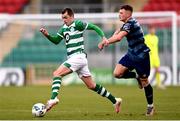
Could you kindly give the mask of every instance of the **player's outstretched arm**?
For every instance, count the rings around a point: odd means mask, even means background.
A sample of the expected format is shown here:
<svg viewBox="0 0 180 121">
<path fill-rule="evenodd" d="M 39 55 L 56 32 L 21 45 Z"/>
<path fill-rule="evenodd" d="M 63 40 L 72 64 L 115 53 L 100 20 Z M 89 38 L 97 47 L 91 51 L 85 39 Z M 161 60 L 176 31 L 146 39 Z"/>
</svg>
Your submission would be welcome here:
<svg viewBox="0 0 180 121">
<path fill-rule="evenodd" d="M 48 40 L 49 40 L 55 44 L 58 44 L 63 38 L 61 36 L 57 35 L 58 36 L 53 36 L 49 35 L 48 31 L 46 29 L 42 28 L 41 27 L 40 31 L 44 36 L 48 38 Z"/>
<path fill-rule="evenodd" d="M 119 27 L 114 33 L 113 36 L 118 34 L 120 31 Z"/>
<path fill-rule="evenodd" d="M 103 38 L 104 36 L 105 38 L 105 35 L 103 31 L 102 32 L 102 28 L 101 30 L 97 25 L 90 23 L 89 23 L 87 27 L 88 30 L 94 30 L 97 34 Z"/>
<path fill-rule="evenodd" d="M 122 38 L 126 36 L 128 33 L 125 31 L 120 31 L 120 32 L 115 34 L 111 37 L 108 39 L 108 41 L 107 45 L 115 43 L 122 40 Z"/>
<path fill-rule="evenodd" d="M 101 50 L 105 47 L 103 46 L 107 46 L 106 42 L 107 44 L 107 38 L 106 38 L 104 33 L 101 28 L 100 29 L 97 25 L 90 23 L 89 22 L 87 29 L 90 30 L 94 30 L 100 37 L 101 35 L 102 41 L 98 44 L 98 48 Z"/>
<path fill-rule="evenodd" d="M 122 40 L 122 38 L 126 36 L 128 33 L 125 31 L 120 31 L 119 29 L 117 30 L 116 30 L 112 36 L 107 40 L 107 39 L 104 40 L 98 44 L 99 49 L 101 50 L 105 47 L 103 46 L 109 46 L 107 45 L 112 44 Z"/>
</svg>

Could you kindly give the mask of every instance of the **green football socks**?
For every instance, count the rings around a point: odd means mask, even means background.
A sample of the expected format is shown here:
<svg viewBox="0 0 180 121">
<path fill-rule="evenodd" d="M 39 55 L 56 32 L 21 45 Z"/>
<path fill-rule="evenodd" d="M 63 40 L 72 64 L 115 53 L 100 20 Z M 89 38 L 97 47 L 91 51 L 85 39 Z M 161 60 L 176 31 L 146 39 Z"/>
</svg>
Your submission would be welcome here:
<svg viewBox="0 0 180 121">
<path fill-rule="evenodd" d="M 61 84 L 61 77 L 54 77 L 53 79 L 52 86 L 52 90 L 51 99 L 55 99 L 57 96 L 58 95 Z"/>
<path fill-rule="evenodd" d="M 115 97 L 102 86 L 97 84 L 96 85 L 96 86 L 94 90 L 96 92 L 100 95 L 107 98 L 114 104 L 116 103 L 116 101 Z"/>
<path fill-rule="evenodd" d="M 102 86 L 97 84 L 96 85 L 95 89 L 93 89 L 93 90 L 103 97 L 104 97 L 108 98 L 114 105 L 116 102 L 116 101 L 115 97 Z M 57 96 L 58 95 L 61 84 L 61 79 L 62 81 L 61 77 L 54 77 L 53 79 L 52 86 L 52 90 L 51 99 L 55 99 Z"/>
</svg>

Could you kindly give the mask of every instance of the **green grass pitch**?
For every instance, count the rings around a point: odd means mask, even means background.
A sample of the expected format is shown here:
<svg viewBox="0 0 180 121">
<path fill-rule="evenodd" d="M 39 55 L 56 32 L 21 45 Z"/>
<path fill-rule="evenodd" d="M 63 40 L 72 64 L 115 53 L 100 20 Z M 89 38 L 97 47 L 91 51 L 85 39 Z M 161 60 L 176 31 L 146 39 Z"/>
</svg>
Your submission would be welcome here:
<svg viewBox="0 0 180 121">
<path fill-rule="evenodd" d="M 146 100 L 144 95 L 144 91 L 137 88 L 137 86 L 108 85 L 103 85 L 116 96 L 121 97 L 123 100 L 120 114 L 116 114 L 112 105 L 110 101 L 105 98 L 101 97 L 94 92 L 89 90 L 83 85 L 71 85 L 69 86 L 62 86 L 60 94 L 60 103 L 56 106 L 49 112 L 43 117 L 39 118 L 32 116 L 31 111 L 32 105 L 38 102 L 46 103 L 46 101 L 50 96 L 50 86 L 35 86 L 13 87 L 0 87 L 0 120 L 44 120 L 127 120 L 148 120 L 153 119 L 160 120 L 180 120 L 180 87 L 169 87 L 165 90 L 161 90 L 154 88 L 154 93 L 155 111 L 155 115 L 151 117 L 147 117 L 144 115 L 146 110 Z"/>
</svg>

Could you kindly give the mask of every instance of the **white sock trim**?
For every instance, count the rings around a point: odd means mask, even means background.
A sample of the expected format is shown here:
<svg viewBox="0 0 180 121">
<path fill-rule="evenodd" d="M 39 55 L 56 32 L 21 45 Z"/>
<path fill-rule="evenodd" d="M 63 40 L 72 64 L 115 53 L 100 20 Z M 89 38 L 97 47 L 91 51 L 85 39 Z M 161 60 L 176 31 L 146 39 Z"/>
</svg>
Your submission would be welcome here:
<svg viewBox="0 0 180 121">
<path fill-rule="evenodd" d="M 58 84 L 54 84 L 53 83 L 52 88 L 56 87 L 60 87 L 62 85 Z"/>
<path fill-rule="evenodd" d="M 108 97 L 110 94 L 108 91 L 105 96 Z"/>
<path fill-rule="evenodd" d="M 104 86 L 101 91 L 100 95 L 103 95 L 105 91 L 105 90 Z"/>
<path fill-rule="evenodd" d="M 153 107 L 155 105 L 151 104 L 148 104 L 147 107 Z"/>
<path fill-rule="evenodd" d="M 57 94 L 59 90 L 57 89 L 55 89 L 51 92 L 57 92 Z"/>
</svg>

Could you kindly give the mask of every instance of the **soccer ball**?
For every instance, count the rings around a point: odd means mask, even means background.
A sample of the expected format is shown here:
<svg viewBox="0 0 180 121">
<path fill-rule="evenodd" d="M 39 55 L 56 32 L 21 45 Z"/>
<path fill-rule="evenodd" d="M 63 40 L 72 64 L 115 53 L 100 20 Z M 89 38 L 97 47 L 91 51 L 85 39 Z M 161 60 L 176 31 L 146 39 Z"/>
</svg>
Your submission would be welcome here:
<svg viewBox="0 0 180 121">
<path fill-rule="evenodd" d="M 37 103 L 33 105 L 32 110 L 32 115 L 36 117 L 43 117 L 45 115 L 46 111 L 46 106 L 44 104 L 40 103 Z"/>
</svg>

